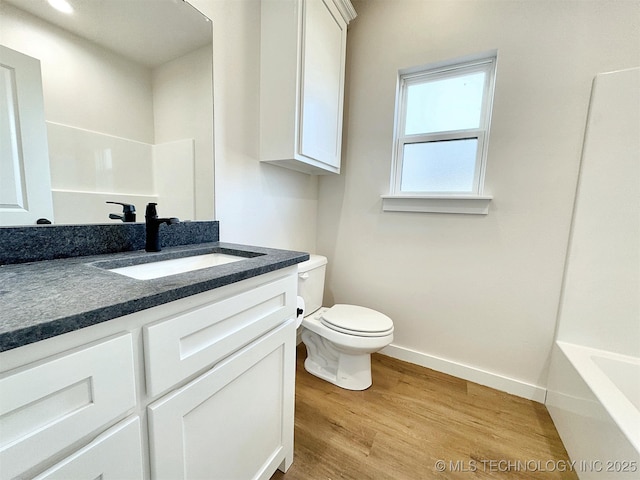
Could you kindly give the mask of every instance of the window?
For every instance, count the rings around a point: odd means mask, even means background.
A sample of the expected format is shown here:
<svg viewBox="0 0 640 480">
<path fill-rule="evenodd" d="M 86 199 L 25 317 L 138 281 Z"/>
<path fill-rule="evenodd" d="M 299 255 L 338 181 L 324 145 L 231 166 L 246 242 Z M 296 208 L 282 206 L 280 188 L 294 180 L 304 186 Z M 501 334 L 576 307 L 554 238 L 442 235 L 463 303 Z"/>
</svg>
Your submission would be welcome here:
<svg viewBox="0 0 640 480">
<path fill-rule="evenodd" d="M 384 210 L 423 211 L 441 211 L 442 205 L 449 203 L 465 205 L 460 213 L 486 213 L 491 197 L 483 196 L 484 174 L 493 96 L 496 61 L 496 52 L 440 64 L 399 71 L 391 187 L 391 195 L 382 197 Z M 441 205 L 435 210 L 425 207 L 421 209 L 418 205 L 428 203 Z M 467 207 L 475 205 L 483 207 L 478 211 L 469 211 Z M 400 206 L 405 204 L 405 208 L 391 208 Z"/>
</svg>

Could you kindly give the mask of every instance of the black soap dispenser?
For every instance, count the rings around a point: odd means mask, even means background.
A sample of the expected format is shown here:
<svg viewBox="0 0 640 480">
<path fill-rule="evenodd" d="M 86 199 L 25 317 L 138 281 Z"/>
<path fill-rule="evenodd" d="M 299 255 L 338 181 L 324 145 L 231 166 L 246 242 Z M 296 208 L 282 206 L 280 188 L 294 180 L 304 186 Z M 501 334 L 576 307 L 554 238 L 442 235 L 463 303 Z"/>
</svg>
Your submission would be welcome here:
<svg viewBox="0 0 640 480">
<path fill-rule="evenodd" d="M 156 203 L 147 203 L 145 214 L 146 232 L 146 237 L 145 250 L 148 252 L 156 252 L 160 251 L 159 236 L 159 227 Z"/>
</svg>

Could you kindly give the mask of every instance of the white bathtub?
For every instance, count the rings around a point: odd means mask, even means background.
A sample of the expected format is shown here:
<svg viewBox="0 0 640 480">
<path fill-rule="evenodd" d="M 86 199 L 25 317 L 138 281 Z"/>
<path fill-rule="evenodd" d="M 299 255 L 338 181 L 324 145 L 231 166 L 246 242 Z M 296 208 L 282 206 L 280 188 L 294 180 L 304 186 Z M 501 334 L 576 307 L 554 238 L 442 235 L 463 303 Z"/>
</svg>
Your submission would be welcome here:
<svg viewBox="0 0 640 480">
<path fill-rule="evenodd" d="M 632 479 L 640 478 L 640 358 L 623 355 L 564 342 L 558 340 L 554 347 L 550 369 L 546 404 L 562 440 L 580 478 L 585 479 L 599 478 Z"/>
</svg>

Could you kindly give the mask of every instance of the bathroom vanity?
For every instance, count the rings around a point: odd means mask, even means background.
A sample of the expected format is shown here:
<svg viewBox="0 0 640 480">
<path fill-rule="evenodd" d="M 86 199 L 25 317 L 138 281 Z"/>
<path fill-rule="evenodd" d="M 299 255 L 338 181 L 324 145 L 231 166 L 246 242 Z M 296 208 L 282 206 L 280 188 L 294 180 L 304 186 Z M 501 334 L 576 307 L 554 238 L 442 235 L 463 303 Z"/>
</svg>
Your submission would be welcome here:
<svg viewBox="0 0 640 480">
<path fill-rule="evenodd" d="M 210 242 L 201 244 L 166 248 L 156 255 L 135 251 L 0 266 L 0 433 L 0 477 L 49 479 L 98 478 L 178 479 L 183 478 L 268 479 L 278 467 L 285 471 L 293 460 L 293 435 L 297 264 L 309 257 L 304 253 Z M 243 257 L 239 261 L 141 281 L 113 271 L 114 267 L 196 256 L 218 252 Z"/>
</svg>

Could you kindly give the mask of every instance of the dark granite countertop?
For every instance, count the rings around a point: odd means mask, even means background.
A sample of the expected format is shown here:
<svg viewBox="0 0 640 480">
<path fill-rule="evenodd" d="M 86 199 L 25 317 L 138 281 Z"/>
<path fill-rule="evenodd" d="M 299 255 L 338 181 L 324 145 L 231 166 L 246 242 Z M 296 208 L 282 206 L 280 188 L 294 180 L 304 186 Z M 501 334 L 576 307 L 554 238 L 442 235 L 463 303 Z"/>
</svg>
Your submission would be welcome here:
<svg viewBox="0 0 640 480">
<path fill-rule="evenodd" d="M 0 265 L 0 352 L 8 350 L 119 317 L 293 265 L 309 259 L 307 253 L 217 242 L 198 244 L 166 248 L 157 253 L 136 251 L 50 260 L 10 265 Z M 106 270 L 149 261 L 155 261 L 213 252 L 229 253 L 250 258 L 242 261 L 149 280 L 137 280 Z"/>
</svg>

